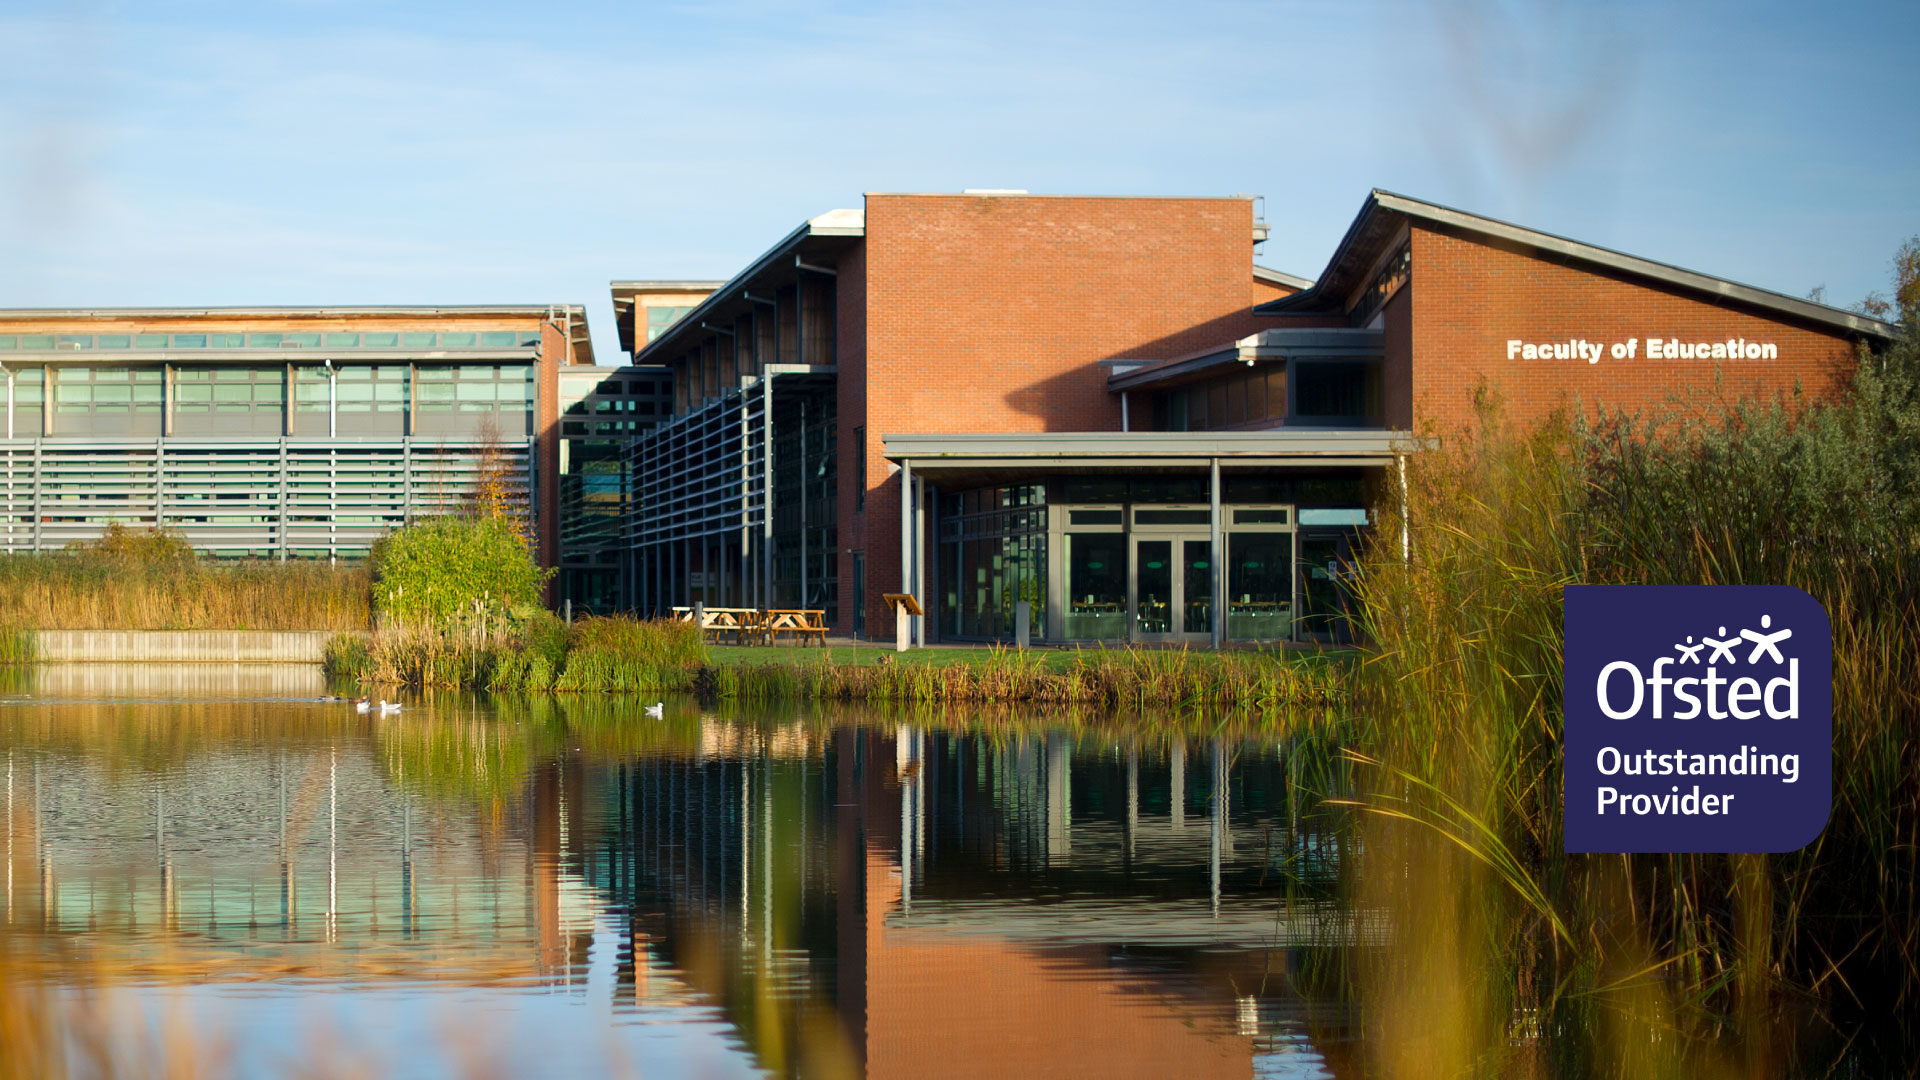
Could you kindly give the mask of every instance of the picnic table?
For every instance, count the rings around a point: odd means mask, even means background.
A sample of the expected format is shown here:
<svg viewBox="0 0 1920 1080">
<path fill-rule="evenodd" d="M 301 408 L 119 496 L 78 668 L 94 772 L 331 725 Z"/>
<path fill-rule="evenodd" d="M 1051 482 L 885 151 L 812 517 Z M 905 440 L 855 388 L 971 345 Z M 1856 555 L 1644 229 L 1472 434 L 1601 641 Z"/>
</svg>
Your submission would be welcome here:
<svg viewBox="0 0 1920 1080">
<path fill-rule="evenodd" d="M 761 624 L 761 633 L 769 644 L 776 643 L 777 634 L 790 633 L 795 643 L 810 643 L 824 645 L 827 629 L 824 621 L 825 609 L 768 609 Z"/>
<path fill-rule="evenodd" d="M 756 644 L 762 635 L 762 618 L 758 608 L 743 608 L 703 607 L 701 611 L 701 628 L 702 636 L 719 642 L 731 635 L 734 644 Z M 674 616 L 681 621 L 692 621 L 695 609 L 691 607 L 673 607 Z"/>
</svg>

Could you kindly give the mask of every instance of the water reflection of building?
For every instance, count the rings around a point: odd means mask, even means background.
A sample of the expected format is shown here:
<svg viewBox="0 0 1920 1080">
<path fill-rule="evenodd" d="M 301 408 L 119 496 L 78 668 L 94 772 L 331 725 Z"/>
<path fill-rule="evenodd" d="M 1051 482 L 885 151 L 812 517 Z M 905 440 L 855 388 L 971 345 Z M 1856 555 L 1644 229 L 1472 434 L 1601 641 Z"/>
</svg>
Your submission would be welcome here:
<svg viewBox="0 0 1920 1080">
<path fill-rule="evenodd" d="M 613 776 L 601 852 L 585 857 L 583 873 L 635 914 L 635 938 L 721 1001 L 764 1067 L 787 1073 L 828 1055 L 862 1061 L 868 1076 L 1107 1074 L 1250 1075 L 1256 1058 L 1279 1054 L 1308 1065 L 1321 1061 L 1315 1041 L 1346 1039 L 1345 1012 L 1313 1007 L 1287 989 L 1290 948 L 1345 940 L 1353 929 L 1314 901 L 1311 880 L 1294 906 L 1282 908 L 1279 864 L 1311 876 L 1332 870 L 1331 854 L 1289 820 L 1284 759 L 1262 754 L 1238 759 L 1229 743 L 1119 747 L 1056 737 L 956 738 L 903 729 L 893 734 L 848 730 L 785 760 L 737 737 L 704 740 L 724 753 L 634 761 Z M 835 1045 L 822 1047 L 821 1017 L 830 1017 Z"/>
</svg>

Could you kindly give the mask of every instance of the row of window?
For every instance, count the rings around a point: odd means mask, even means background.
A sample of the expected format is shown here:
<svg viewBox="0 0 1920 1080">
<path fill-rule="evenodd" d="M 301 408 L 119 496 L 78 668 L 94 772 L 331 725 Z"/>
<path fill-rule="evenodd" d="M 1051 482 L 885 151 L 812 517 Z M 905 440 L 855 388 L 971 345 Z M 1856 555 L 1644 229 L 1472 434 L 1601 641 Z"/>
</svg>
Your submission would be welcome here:
<svg viewBox="0 0 1920 1080">
<path fill-rule="evenodd" d="M 0 334 L 0 350 L 39 350 L 43 351 L 135 349 L 346 348 L 423 350 L 453 348 L 518 348 L 538 345 L 539 331 L 487 331 L 287 332 L 224 332 L 84 334 Z"/>
<path fill-rule="evenodd" d="M 535 400 L 532 368 L 518 365 L 420 369 L 412 398 L 422 411 L 487 411 L 530 408 Z M 406 408 L 409 397 L 409 368 L 403 365 L 340 367 L 331 387 L 321 368 L 296 368 L 294 401 L 298 410 L 326 412 L 332 402 L 345 412 Z M 205 369 L 185 368 L 174 371 L 174 403 L 188 412 L 210 403 L 280 406 L 286 399 L 284 373 L 279 369 L 217 368 Z M 164 400 L 161 371 L 156 368 L 113 368 L 61 367 L 55 389 L 59 409 L 78 410 L 91 405 L 161 405 Z M 15 407 L 34 407 L 44 400 L 43 368 L 14 370 Z"/>
</svg>

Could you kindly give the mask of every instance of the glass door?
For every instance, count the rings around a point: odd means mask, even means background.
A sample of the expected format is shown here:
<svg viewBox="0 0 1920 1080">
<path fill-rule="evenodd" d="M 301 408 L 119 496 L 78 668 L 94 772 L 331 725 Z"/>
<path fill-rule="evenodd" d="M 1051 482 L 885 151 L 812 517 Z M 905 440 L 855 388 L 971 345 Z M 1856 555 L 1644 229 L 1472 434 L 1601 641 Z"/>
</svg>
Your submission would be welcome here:
<svg viewBox="0 0 1920 1080">
<path fill-rule="evenodd" d="M 1134 547 L 1133 633 L 1137 640 L 1203 642 L 1210 640 L 1212 607 L 1211 598 L 1212 550 L 1210 540 L 1176 536 L 1164 538 L 1135 538 Z"/>
<path fill-rule="evenodd" d="M 1185 635 L 1191 637 L 1196 635 L 1211 640 L 1212 626 L 1212 585 L 1213 564 L 1210 540 L 1182 540 L 1182 610 L 1184 614 L 1182 630 Z"/>
<path fill-rule="evenodd" d="M 1173 541 L 1161 539 L 1135 541 L 1134 632 L 1144 640 L 1166 640 L 1172 638 L 1175 612 L 1179 611 L 1179 598 L 1175 592 L 1176 579 L 1173 572 Z"/>
</svg>

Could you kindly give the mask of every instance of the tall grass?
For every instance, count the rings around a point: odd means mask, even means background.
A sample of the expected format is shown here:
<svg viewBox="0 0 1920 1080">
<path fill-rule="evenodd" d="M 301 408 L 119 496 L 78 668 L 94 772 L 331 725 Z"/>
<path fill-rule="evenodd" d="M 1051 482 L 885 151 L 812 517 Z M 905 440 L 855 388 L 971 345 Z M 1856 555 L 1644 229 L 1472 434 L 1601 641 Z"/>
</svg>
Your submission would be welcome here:
<svg viewBox="0 0 1920 1080">
<path fill-rule="evenodd" d="M 1863 367 L 1852 395 L 1837 403 L 1747 403 L 1511 430 L 1487 401 L 1478 426 L 1408 464 L 1405 520 L 1389 509 L 1358 581 L 1362 626 L 1375 646 L 1360 670 L 1351 740 L 1363 785 L 1359 903 L 1392 913 L 1397 946 L 1379 957 L 1364 980 L 1377 1047 L 1423 1046 L 1404 1058 L 1386 1050 L 1376 1064 L 1384 1075 L 1492 1072 L 1525 1064 L 1604 1075 L 1706 1075 L 1736 1070 L 1722 1036 L 1760 1044 L 1797 994 L 1844 1009 L 1871 1002 L 1910 1011 L 1920 982 L 1920 504 L 1920 352 L 1912 341 Z M 1789 855 L 1568 856 L 1561 851 L 1561 587 L 1574 583 L 1793 584 L 1826 605 L 1835 634 L 1835 799 L 1829 828 L 1811 847 Z M 1546 1029 L 1571 1033 L 1549 1045 L 1535 1036 Z M 1412 560 L 1401 559 L 1401 526 L 1411 539 Z"/>
<path fill-rule="evenodd" d="M 369 624 L 369 580 L 364 568 L 303 561 L 259 561 L 219 562 L 197 558 L 184 541 L 171 533 L 135 532 L 115 523 L 99 541 L 73 545 L 59 553 L 0 555 L 0 626 L 14 631 L 44 629 L 165 630 L 208 629 L 295 630 L 364 630 Z"/>
<path fill-rule="evenodd" d="M 330 677 L 351 681 L 369 689 L 395 687 L 488 690 L 501 693 L 586 692 L 657 693 L 691 689 L 706 656 L 697 629 L 681 621 L 604 617 L 582 619 L 569 626 L 546 611 L 524 609 L 500 619 L 478 608 L 476 620 L 385 625 L 368 638 L 342 635 L 328 642 L 324 665 Z"/>
<path fill-rule="evenodd" d="M 747 664 L 709 668 L 702 681 L 720 699 L 760 702 L 814 700 L 915 704 L 964 703 L 1096 704 L 1177 709 L 1204 706 L 1233 706 L 1257 709 L 1326 705 L 1344 697 L 1341 662 L 1321 657 L 1292 657 L 1276 653 L 1191 651 L 1184 649 L 1077 650 L 1063 666 L 1052 663 L 1048 653 L 996 647 L 943 664 L 855 663 L 825 659 L 810 663 Z"/>
</svg>

